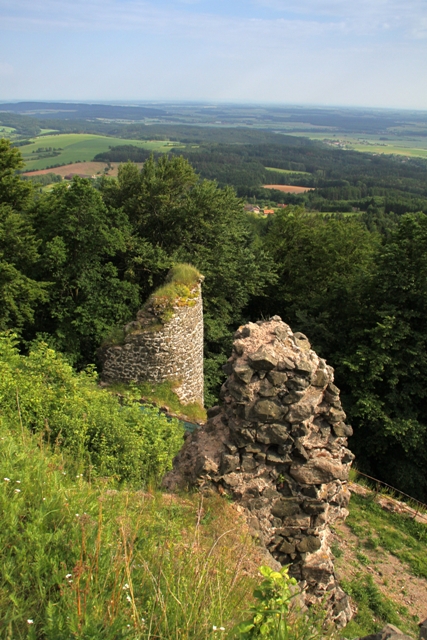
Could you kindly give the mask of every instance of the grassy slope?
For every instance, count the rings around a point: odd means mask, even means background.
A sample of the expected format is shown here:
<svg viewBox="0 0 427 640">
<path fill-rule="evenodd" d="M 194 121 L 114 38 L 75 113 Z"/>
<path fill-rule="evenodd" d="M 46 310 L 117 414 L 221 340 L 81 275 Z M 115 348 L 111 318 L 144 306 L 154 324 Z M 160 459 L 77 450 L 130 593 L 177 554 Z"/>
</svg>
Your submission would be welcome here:
<svg viewBox="0 0 427 640">
<path fill-rule="evenodd" d="M 28 171 L 33 170 L 44 169 L 55 164 L 72 163 L 78 161 L 90 161 L 99 153 L 106 151 L 112 146 L 131 144 L 150 150 L 162 152 L 166 152 L 170 147 L 167 141 L 145 141 L 131 140 L 88 134 L 60 134 L 58 135 L 45 135 L 34 138 L 32 144 L 21 147 L 20 149 L 26 163 L 25 169 Z M 47 148 L 45 147 L 62 148 L 60 155 L 35 160 L 31 160 L 31 156 L 37 157 L 36 153 L 32 154 L 39 148 Z"/>
<path fill-rule="evenodd" d="M 403 133 L 394 135 L 375 135 L 363 134 L 353 135 L 341 132 L 334 131 L 330 133 L 321 133 L 301 132 L 295 133 L 289 132 L 290 134 L 298 137 L 302 136 L 310 139 L 322 141 L 326 139 L 344 143 L 346 148 L 362 152 L 378 154 L 392 154 L 416 157 L 427 158 L 427 137 L 414 138 Z M 385 136 L 389 140 L 382 140 Z"/>
<path fill-rule="evenodd" d="M 111 640 L 121 638 L 171 638 L 208 640 L 215 637 L 213 626 L 224 626 L 227 630 L 244 615 L 262 558 L 248 535 L 244 522 L 235 509 L 219 497 L 202 499 L 196 495 L 172 496 L 153 491 L 145 492 L 118 487 L 109 479 L 91 480 L 76 473 L 73 462 L 40 446 L 41 442 L 26 434 L 24 440 L 1 429 L 0 438 L 0 504 L 3 525 L 0 530 L 0 551 L 2 570 L 0 577 L 0 638 L 62 640 L 72 637 Z"/>
<path fill-rule="evenodd" d="M 416 522 L 410 517 L 384 510 L 376 501 L 376 494 L 368 492 L 366 496 L 353 494 L 350 504 L 350 514 L 345 523 L 339 523 L 335 526 L 332 544 L 332 549 L 335 556 L 337 573 L 342 586 L 352 597 L 358 608 L 358 613 L 343 632 L 347 638 L 365 635 L 377 631 L 389 621 L 415 637 L 419 636 L 417 623 L 425 618 L 427 607 L 427 559 L 426 555 L 427 525 Z"/>
</svg>

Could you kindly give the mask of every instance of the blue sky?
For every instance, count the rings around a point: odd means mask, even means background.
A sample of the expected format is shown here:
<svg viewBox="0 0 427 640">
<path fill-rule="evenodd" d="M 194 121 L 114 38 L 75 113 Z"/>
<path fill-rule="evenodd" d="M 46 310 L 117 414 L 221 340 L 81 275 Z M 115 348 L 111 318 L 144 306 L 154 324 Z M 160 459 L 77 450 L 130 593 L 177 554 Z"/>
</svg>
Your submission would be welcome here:
<svg viewBox="0 0 427 640">
<path fill-rule="evenodd" d="M 409 108 L 427 110 L 427 0 L 81 0 L 0 0 L 0 100 L 29 99 L 116 101 L 193 100 L 223 102 L 252 102 Z"/>
</svg>

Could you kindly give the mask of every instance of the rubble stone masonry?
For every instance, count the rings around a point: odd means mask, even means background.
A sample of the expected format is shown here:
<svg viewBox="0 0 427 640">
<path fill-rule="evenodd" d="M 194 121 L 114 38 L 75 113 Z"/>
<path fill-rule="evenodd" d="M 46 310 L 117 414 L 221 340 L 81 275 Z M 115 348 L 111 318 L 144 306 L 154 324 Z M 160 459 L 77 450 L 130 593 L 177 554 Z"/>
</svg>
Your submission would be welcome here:
<svg viewBox="0 0 427 640">
<path fill-rule="evenodd" d="M 322 602 L 329 616 L 338 626 L 344 626 L 352 615 L 348 599 L 337 583 L 334 571 L 333 557 L 328 544 L 329 526 L 336 518 L 346 518 L 350 494 L 347 484 L 349 469 L 354 456 L 347 448 L 347 438 L 352 432 L 341 405 L 338 388 L 334 384 L 333 369 L 313 351 L 307 338 L 302 333 L 295 333 L 276 315 L 269 321 L 248 324 L 240 328 L 235 335 L 232 354 L 225 368 L 228 378 L 221 391 L 221 405 L 208 410 L 208 423 L 187 437 L 183 448 L 174 461 L 174 469 L 164 478 L 164 486 L 170 490 L 193 486 L 226 494 L 244 508 L 250 525 L 270 554 L 282 565 L 290 564 L 290 574 L 298 579 L 307 604 Z"/>
<path fill-rule="evenodd" d="M 171 318 L 164 322 L 159 321 L 149 308 L 138 312 L 137 319 L 125 327 L 125 336 L 123 344 L 111 346 L 103 350 L 101 357 L 103 365 L 102 380 L 106 382 L 120 381 L 125 382 L 150 382 L 157 383 L 168 381 L 175 383 L 174 389 L 182 403 L 200 402 L 203 406 L 203 316 L 201 286 L 199 282 L 192 291 L 191 299 L 184 301 L 177 299 L 172 311 Z"/>
</svg>

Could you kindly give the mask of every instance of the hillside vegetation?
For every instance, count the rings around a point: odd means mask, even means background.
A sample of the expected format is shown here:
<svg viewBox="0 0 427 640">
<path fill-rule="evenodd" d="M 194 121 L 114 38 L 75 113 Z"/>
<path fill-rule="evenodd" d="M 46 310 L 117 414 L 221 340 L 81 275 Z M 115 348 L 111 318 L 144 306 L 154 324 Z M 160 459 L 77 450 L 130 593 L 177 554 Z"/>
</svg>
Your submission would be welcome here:
<svg viewBox="0 0 427 640">
<path fill-rule="evenodd" d="M 215 404 L 224 375 L 221 369 L 230 352 L 233 331 L 244 322 L 278 314 L 295 329 L 308 335 L 316 351 L 335 367 L 337 385 L 343 390 L 343 404 L 355 432 L 350 444 L 362 470 L 426 501 L 427 421 L 425 397 L 427 387 L 426 326 L 427 217 L 424 212 L 388 214 L 372 206 L 364 216 L 318 216 L 300 206 L 288 206 L 267 220 L 246 214 L 233 188 L 200 178 L 185 158 L 173 155 L 147 159 L 142 170 L 130 162 L 121 166 L 117 180 L 104 177 L 95 184 L 77 177 L 70 185 L 58 184 L 48 193 L 34 194 L 31 185 L 14 173 L 22 167 L 19 151 L 2 140 L 0 147 L 0 250 L 1 254 L 0 307 L 0 328 L 18 331 L 22 351 L 27 352 L 33 341 L 41 339 L 79 369 L 96 362 L 97 349 L 112 330 L 129 322 L 176 263 L 191 263 L 203 276 L 206 406 Z M 388 186 L 399 181 L 403 190 L 420 190 L 425 179 L 422 167 L 363 156 L 364 172 L 374 186 L 388 192 Z M 271 150 L 303 170 L 298 159 L 307 147 L 294 139 L 292 148 L 284 144 Z M 314 159 L 339 157 L 310 142 Z M 227 167 L 228 157 L 219 148 L 211 155 Z M 356 153 L 343 166 L 349 173 Z M 245 158 L 241 147 L 236 146 L 236 159 Z M 201 148 L 199 157 L 208 160 L 208 153 Z M 280 168 L 279 161 L 265 165 Z"/>
</svg>

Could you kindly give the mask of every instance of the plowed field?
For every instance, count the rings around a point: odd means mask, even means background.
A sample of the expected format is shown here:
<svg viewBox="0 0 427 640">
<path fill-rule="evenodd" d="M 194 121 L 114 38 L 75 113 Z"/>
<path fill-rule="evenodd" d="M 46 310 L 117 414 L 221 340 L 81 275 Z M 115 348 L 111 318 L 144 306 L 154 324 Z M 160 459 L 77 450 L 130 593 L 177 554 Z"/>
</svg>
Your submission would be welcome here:
<svg viewBox="0 0 427 640">
<path fill-rule="evenodd" d="M 263 185 L 264 188 L 269 189 L 275 189 L 283 192 L 290 193 L 304 193 L 312 189 L 313 188 L 290 185 L 273 184 L 269 184 L 267 185 Z"/>
</svg>

